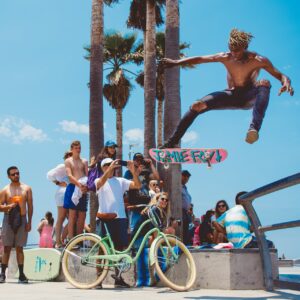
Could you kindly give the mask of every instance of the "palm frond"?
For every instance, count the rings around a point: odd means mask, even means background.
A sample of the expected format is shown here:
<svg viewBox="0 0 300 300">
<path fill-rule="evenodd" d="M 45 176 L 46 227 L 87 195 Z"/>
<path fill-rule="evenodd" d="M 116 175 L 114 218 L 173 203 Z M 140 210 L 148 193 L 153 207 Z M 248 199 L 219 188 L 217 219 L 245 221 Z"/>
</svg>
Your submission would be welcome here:
<svg viewBox="0 0 300 300">
<path fill-rule="evenodd" d="M 130 82 L 123 73 L 119 79 L 118 83 L 116 84 L 108 83 L 104 85 L 103 90 L 103 94 L 111 106 L 115 109 L 123 109 L 126 105 L 128 101 L 132 88 L 133 88 Z"/>
</svg>

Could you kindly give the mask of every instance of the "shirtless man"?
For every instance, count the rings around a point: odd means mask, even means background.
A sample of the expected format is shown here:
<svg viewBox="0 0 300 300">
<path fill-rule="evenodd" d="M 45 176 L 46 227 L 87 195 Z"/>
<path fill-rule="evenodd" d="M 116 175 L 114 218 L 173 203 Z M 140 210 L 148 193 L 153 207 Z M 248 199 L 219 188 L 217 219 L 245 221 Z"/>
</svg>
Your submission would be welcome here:
<svg viewBox="0 0 300 300">
<path fill-rule="evenodd" d="M 163 67 L 171 67 L 184 65 L 217 62 L 222 63 L 227 70 L 228 89 L 212 93 L 193 103 L 188 112 L 184 115 L 173 134 L 165 143 L 161 148 L 171 148 L 178 144 L 180 140 L 197 116 L 210 110 L 229 109 L 248 109 L 253 108 L 253 115 L 251 124 L 246 136 L 246 142 L 251 144 L 258 140 L 259 136 L 258 134 L 268 105 L 271 85 L 269 81 L 264 79 L 256 81 L 261 69 L 265 70 L 281 82 L 282 86 L 279 91 L 279 95 L 283 92 L 287 91 L 292 96 L 294 92 L 289 78 L 276 69 L 268 59 L 256 53 L 247 50 L 249 44 L 253 36 L 249 33 L 233 29 L 230 34 L 228 46 L 230 51 L 228 52 L 211 55 L 194 57 L 178 60 L 174 60 L 166 58 L 162 60 Z"/>
<path fill-rule="evenodd" d="M 3 188 L 0 193 L 0 202 L 2 209 L 5 213 L 3 221 L 2 237 L 4 248 L 4 253 L 2 259 L 2 265 L 0 277 L 0 283 L 4 283 L 6 278 L 5 273 L 8 263 L 12 247 L 16 247 L 16 255 L 19 271 L 19 283 L 29 283 L 23 271 L 24 259 L 23 248 L 26 244 L 28 234 L 31 230 L 31 225 L 33 210 L 32 189 L 27 185 L 20 182 L 20 174 L 18 168 L 14 166 L 7 169 L 7 173 L 8 177 L 11 181 L 11 183 Z M 11 221 L 13 215 L 17 214 L 21 216 L 21 223 L 17 222 L 15 217 L 13 224 Z M 17 213 L 11 212 L 13 208 L 17 210 Z M 12 215 L 9 215 L 10 210 Z"/>
<path fill-rule="evenodd" d="M 76 226 L 76 233 L 80 235 L 83 231 L 85 222 L 87 207 L 87 187 L 88 161 L 80 157 L 81 149 L 81 145 L 79 141 L 72 142 L 70 151 L 72 152 L 72 157 L 67 158 L 65 161 L 65 166 L 67 175 L 69 179 L 69 183 L 66 189 L 64 200 L 64 208 L 69 211 L 68 230 L 68 235 L 69 239 L 74 238 L 75 224 Z"/>
</svg>

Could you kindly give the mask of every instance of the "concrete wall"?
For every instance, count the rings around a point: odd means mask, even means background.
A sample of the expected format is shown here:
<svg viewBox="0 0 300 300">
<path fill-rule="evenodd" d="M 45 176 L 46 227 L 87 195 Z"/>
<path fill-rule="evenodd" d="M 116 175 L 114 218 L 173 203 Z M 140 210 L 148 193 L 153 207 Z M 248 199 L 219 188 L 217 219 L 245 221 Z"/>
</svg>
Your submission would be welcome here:
<svg viewBox="0 0 300 300">
<path fill-rule="evenodd" d="M 259 251 L 258 249 L 223 249 L 221 250 L 207 249 L 201 250 L 193 250 L 192 253 L 196 264 L 197 272 L 197 278 L 194 288 L 209 289 L 242 290 L 259 290 L 264 289 L 263 273 Z M 278 279 L 278 263 L 277 250 L 272 248 L 271 253 L 273 272 L 273 278 Z M 14 251 L 12 251 L 9 267 L 8 276 L 10 278 L 14 278 L 17 270 L 17 266 Z M 126 282 L 133 286 L 135 282 L 133 267 L 127 272 L 123 276 Z M 113 280 L 110 275 L 112 272 L 109 273 L 103 284 L 113 284 Z M 57 280 L 63 281 L 64 277 L 62 273 Z M 180 270 L 180 265 L 178 274 L 183 274 Z"/>
<path fill-rule="evenodd" d="M 197 278 L 195 286 L 196 288 L 217 289 L 226 289 L 230 290 L 237 289 L 264 289 L 263 272 L 259 251 L 258 249 L 241 249 L 219 250 L 205 249 L 195 251 L 192 253 L 196 263 L 197 271 Z M 273 277 L 274 279 L 278 278 L 278 265 L 277 250 L 273 249 L 271 253 L 273 272 Z"/>
</svg>

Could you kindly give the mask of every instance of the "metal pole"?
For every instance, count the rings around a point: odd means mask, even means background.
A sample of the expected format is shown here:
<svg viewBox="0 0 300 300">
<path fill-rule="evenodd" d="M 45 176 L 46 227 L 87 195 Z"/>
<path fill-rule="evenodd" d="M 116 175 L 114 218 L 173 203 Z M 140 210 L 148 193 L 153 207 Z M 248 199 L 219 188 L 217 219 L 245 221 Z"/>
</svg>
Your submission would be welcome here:
<svg viewBox="0 0 300 300">
<path fill-rule="evenodd" d="M 260 221 L 253 206 L 252 205 L 252 201 L 244 201 L 246 200 L 242 201 L 241 202 L 245 209 L 251 221 L 257 240 L 260 252 L 261 260 L 263 269 L 264 281 L 265 287 L 267 291 L 272 291 L 274 288 L 272 272 L 272 265 L 271 258 L 267 242 L 265 236 L 265 234 L 258 229 L 261 225 Z"/>
</svg>

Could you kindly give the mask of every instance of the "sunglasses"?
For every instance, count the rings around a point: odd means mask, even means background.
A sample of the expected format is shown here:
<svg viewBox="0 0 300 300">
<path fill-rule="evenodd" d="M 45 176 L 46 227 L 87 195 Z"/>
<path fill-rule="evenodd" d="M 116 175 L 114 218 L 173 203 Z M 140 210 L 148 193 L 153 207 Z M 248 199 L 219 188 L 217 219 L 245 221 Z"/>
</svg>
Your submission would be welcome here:
<svg viewBox="0 0 300 300">
<path fill-rule="evenodd" d="M 168 199 L 168 198 L 163 197 L 161 198 L 159 199 L 166 202 L 170 201 Z"/>
<path fill-rule="evenodd" d="M 15 172 L 15 173 L 10 174 L 11 177 L 18 176 L 21 174 L 19 172 Z"/>
<path fill-rule="evenodd" d="M 158 186 L 158 184 L 157 183 L 153 183 L 150 185 L 154 186 Z"/>
<path fill-rule="evenodd" d="M 110 163 L 106 163 L 108 164 L 104 164 L 103 167 L 110 166 L 112 164 Z"/>
</svg>

